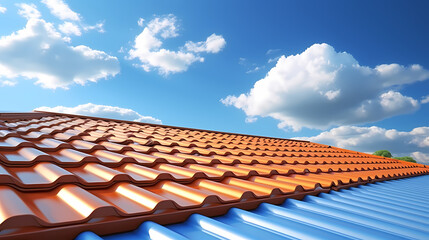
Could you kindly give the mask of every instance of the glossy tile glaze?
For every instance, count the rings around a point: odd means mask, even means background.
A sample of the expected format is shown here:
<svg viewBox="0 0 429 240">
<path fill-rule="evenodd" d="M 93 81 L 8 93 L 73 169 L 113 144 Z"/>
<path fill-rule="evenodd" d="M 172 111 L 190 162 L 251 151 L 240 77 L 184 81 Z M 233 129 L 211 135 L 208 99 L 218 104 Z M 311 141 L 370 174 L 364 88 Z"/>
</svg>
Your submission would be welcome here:
<svg viewBox="0 0 429 240">
<path fill-rule="evenodd" d="M 255 210 L 249 211 L 233 208 L 225 215 L 211 218 L 198 214 L 191 215 L 185 222 L 176 224 L 163 226 L 150 221 L 146 221 L 133 231 L 112 235 L 100 236 L 92 232 L 83 232 L 75 240 L 120 240 L 145 239 L 300 239 L 426 239 L 429 234 L 428 210 L 426 204 L 429 194 L 429 176 L 418 177 L 371 184 L 337 192 L 323 193 L 318 196 L 308 196 L 302 201 L 289 199 L 279 206 L 263 203 Z"/>
<path fill-rule="evenodd" d="M 0 231 L 25 227 L 55 227 L 90 222 L 94 219 L 113 217 L 121 218 L 194 209 L 233 203 L 244 204 L 256 200 L 291 194 L 312 192 L 322 190 L 337 189 L 370 182 L 427 174 L 429 169 L 424 166 L 304 141 L 252 136 L 121 121 L 47 113 L 30 113 L 26 114 L 0 114 L 0 149 Z"/>
</svg>

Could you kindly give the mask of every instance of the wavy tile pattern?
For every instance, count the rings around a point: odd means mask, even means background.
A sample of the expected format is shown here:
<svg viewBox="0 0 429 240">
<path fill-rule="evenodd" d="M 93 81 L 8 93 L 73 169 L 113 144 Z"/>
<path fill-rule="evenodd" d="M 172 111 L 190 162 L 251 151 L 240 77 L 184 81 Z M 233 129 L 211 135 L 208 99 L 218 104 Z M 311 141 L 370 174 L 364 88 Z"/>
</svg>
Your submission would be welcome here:
<svg viewBox="0 0 429 240">
<path fill-rule="evenodd" d="M 252 136 L 105 119 L 49 113 L 30 113 L 24 114 L 0 114 L 0 231 L 25 227 L 52 227 L 79 224 L 106 217 L 117 217 L 121 218 L 201 208 L 232 203 L 245 204 L 252 201 L 284 195 L 342 188 L 376 181 L 428 174 L 429 170 L 426 166 L 357 152 L 305 141 Z"/>
<path fill-rule="evenodd" d="M 263 203 L 255 210 L 249 211 L 233 208 L 225 215 L 211 218 L 198 214 L 191 215 L 184 223 L 163 226 L 150 221 L 144 222 L 136 230 L 124 233 L 102 236 L 97 235 L 92 232 L 83 232 L 74 240 L 120 240 L 143 239 L 246 239 L 396 239 L 427 239 L 429 234 L 428 210 L 424 205 L 429 197 L 429 188 L 425 187 L 429 182 L 429 176 L 383 182 L 337 192 L 323 193 L 318 196 L 308 196 L 302 201 L 289 199 L 279 206 Z M 385 193 L 391 192 L 395 194 L 394 199 Z M 412 200 L 408 199 L 412 195 Z"/>
</svg>

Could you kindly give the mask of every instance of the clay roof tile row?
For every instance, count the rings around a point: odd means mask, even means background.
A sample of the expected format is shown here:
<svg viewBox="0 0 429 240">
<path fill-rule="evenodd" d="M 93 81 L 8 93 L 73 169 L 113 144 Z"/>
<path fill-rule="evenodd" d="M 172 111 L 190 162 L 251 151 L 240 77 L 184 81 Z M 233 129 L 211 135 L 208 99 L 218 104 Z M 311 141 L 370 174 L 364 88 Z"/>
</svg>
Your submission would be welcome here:
<svg viewBox="0 0 429 240">
<path fill-rule="evenodd" d="M 55 229 L 60 226 L 78 226 L 95 221 L 107 222 L 132 217 L 149 217 L 161 214 L 187 214 L 186 208 L 198 212 L 207 208 L 227 206 L 231 204 L 245 206 L 254 202 L 301 194 L 309 194 L 378 181 L 427 174 L 429 169 L 424 166 L 304 141 L 243 135 L 114 120 L 50 113 L 28 113 L 24 114 L 0 114 L 0 203 L 0 236 L 16 236 L 23 232 L 41 228 Z"/>
</svg>

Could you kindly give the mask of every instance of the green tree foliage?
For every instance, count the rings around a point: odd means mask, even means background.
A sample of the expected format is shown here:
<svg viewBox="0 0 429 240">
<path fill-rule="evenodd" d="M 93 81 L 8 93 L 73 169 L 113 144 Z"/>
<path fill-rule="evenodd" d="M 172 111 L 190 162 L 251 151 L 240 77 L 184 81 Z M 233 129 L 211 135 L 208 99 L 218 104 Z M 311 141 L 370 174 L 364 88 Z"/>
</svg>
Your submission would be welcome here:
<svg viewBox="0 0 429 240">
<path fill-rule="evenodd" d="M 409 162 L 417 163 L 416 162 L 412 157 L 406 156 L 404 157 L 394 157 L 394 159 L 401 160 Z"/>
<path fill-rule="evenodd" d="M 387 150 L 379 150 L 375 152 L 374 151 L 373 155 L 381 156 L 389 158 L 393 158 L 399 160 L 410 162 L 416 163 L 416 162 L 413 158 L 408 156 L 402 157 L 393 157 L 391 153 Z"/>
<path fill-rule="evenodd" d="M 392 154 L 387 150 L 379 150 L 375 152 L 374 151 L 373 155 L 381 156 L 385 157 L 392 158 Z"/>
</svg>

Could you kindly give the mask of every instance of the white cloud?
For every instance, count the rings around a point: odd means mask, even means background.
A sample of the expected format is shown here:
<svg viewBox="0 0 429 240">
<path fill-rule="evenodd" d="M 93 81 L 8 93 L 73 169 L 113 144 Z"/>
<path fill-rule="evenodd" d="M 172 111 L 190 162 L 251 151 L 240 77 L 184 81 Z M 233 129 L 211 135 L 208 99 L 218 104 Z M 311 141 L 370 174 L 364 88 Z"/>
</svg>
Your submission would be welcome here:
<svg viewBox="0 0 429 240">
<path fill-rule="evenodd" d="M 248 59 L 241 57 L 240 56 L 238 63 L 243 66 L 247 69 L 245 73 L 248 74 L 253 73 L 259 71 L 264 68 L 266 67 L 264 66 L 257 66 L 257 64 L 255 63 L 251 63 Z"/>
<path fill-rule="evenodd" d="M 118 49 L 118 53 L 125 53 L 126 51 L 126 49 L 125 48 L 121 46 L 119 50 Z"/>
<path fill-rule="evenodd" d="M 252 123 L 258 120 L 257 119 L 256 117 L 247 117 L 245 120 L 246 123 Z"/>
<path fill-rule="evenodd" d="M 151 123 L 162 124 L 161 120 L 155 118 L 150 116 L 144 116 L 135 111 L 131 109 L 124 108 L 113 106 L 102 105 L 98 105 L 89 103 L 71 107 L 66 107 L 62 106 L 50 107 L 43 106 L 35 109 L 37 111 L 43 111 L 63 113 L 91 116 L 106 118 L 115 119 L 127 120 L 131 121 Z"/>
<path fill-rule="evenodd" d="M 332 91 L 334 90 L 330 90 L 324 93 L 321 94 L 325 95 L 328 100 L 333 100 L 339 96 L 340 94 L 340 90 L 338 90 Z"/>
<path fill-rule="evenodd" d="M 62 0 L 42 0 L 41 2 L 45 4 L 50 10 L 51 14 L 52 14 L 62 20 L 64 20 L 80 21 L 80 19 L 79 14 L 71 10 L 69 6 Z"/>
<path fill-rule="evenodd" d="M 64 22 L 63 24 L 59 25 L 59 30 L 65 34 L 68 35 L 72 35 L 81 36 L 82 33 L 81 32 L 80 28 L 75 24 L 71 22 Z"/>
<path fill-rule="evenodd" d="M 411 157 L 417 161 L 417 162 L 422 164 L 429 165 L 429 154 L 427 154 L 420 152 L 413 152 L 412 154 L 411 152 Z"/>
<path fill-rule="evenodd" d="M 421 163 L 428 163 L 429 151 L 429 127 L 418 127 L 408 132 L 395 130 L 396 129 L 386 129 L 374 126 L 370 127 L 342 126 L 320 133 L 319 135 L 312 137 L 301 137 L 296 139 L 307 140 L 320 143 L 347 149 L 352 149 L 358 151 L 371 153 L 376 151 L 385 149 L 390 151 L 395 156 L 412 156 L 417 161 Z"/>
<path fill-rule="evenodd" d="M 429 103 L 429 95 L 428 95 L 424 97 L 423 97 L 421 101 L 422 105 L 423 104 Z"/>
<path fill-rule="evenodd" d="M 35 4 L 29 4 L 21 3 L 15 5 L 19 8 L 18 13 L 18 14 L 27 19 L 35 18 L 39 18 L 41 17 L 41 13 L 38 10 Z"/>
<path fill-rule="evenodd" d="M 58 27 L 60 31 L 67 35 L 72 35 L 81 36 L 82 30 L 85 31 L 95 30 L 100 33 L 105 33 L 104 27 L 104 23 L 100 22 L 94 25 L 87 25 L 82 22 L 79 14 L 71 10 L 69 6 L 62 0 L 41 0 L 50 10 L 51 14 L 52 14 L 61 20 L 65 21 Z"/>
<path fill-rule="evenodd" d="M 185 44 L 185 48 L 189 51 L 194 52 L 198 52 L 217 53 L 223 49 L 225 47 L 226 43 L 225 39 L 220 35 L 212 34 L 205 40 L 207 41 L 201 41 L 196 43 L 191 41 L 189 41 Z"/>
<path fill-rule="evenodd" d="M 0 13 L 5 13 L 7 10 L 7 8 L 0 5 Z"/>
<path fill-rule="evenodd" d="M 303 127 L 325 129 L 332 126 L 358 124 L 377 121 L 393 116 L 412 112 L 419 108 L 419 102 L 411 97 L 404 96 L 399 92 L 391 90 L 392 87 L 429 79 L 429 71 L 418 65 L 407 67 L 396 64 L 383 64 L 373 68 L 361 65 L 349 54 L 345 52 L 337 52 L 329 44 L 315 44 L 301 54 L 280 57 L 275 67 L 272 68 L 264 78 L 256 82 L 250 92 L 236 96 L 230 95 L 220 101 L 226 105 L 232 105 L 245 111 L 246 115 L 251 117 L 255 116 L 270 117 L 280 120 L 279 127 L 289 127 L 297 131 Z"/>
<path fill-rule="evenodd" d="M 0 80 L 0 86 L 15 86 L 17 83 L 13 81 L 5 80 Z"/>
<path fill-rule="evenodd" d="M 178 29 L 176 25 L 177 20 L 173 14 L 163 17 L 157 17 L 150 21 L 139 35 L 135 39 L 134 47 L 129 52 L 128 59 L 138 59 L 142 63 L 138 65 L 146 71 L 150 71 L 154 69 L 158 70 L 160 74 L 166 75 L 173 73 L 183 72 L 187 70 L 189 66 L 195 62 L 203 62 L 204 58 L 194 53 L 187 50 L 186 47 L 182 47 L 180 51 L 173 51 L 162 48 L 162 39 L 173 38 L 178 36 Z M 214 37 L 205 46 L 205 43 L 200 46 L 196 42 L 196 46 L 203 48 L 208 52 L 216 52 L 219 48 L 219 40 L 217 35 L 213 34 Z"/>
<path fill-rule="evenodd" d="M 276 62 L 281 58 L 279 57 L 273 57 L 275 58 L 270 58 L 268 61 L 268 63 Z"/>
<path fill-rule="evenodd" d="M 94 50 L 86 46 L 70 46 L 55 29 L 51 23 L 47 23 L 42 19 L 30 18 L 24 28 L 10 35 L 0 37 L 0 82 L 9 81 L 15 82 L 20 78 L 33 79 L 44 88 L 68 88 L 69 85 L 76 83 L 83 85 L 88 82 L 95 82 L 103 78 L 116 75 L 119 71 L 119 63 L 116 57 L 111 56 L 102 51 Z"/>
<path fill-rule="evenodd" d="M 245 72 L 248 74 L 256 72 L 260 70 L 261 68 L 258 66 L 257 66 Z"/>
<path fill-rule="evenodd" d="M 138 26 L 143 27 L 144 21 L 144 19 L 143 18 L 139 18 L 138 22 Z"/>
<path fill-rule="evenodd" d="M 268 51 L 267 49 L 266 55 L 268 55 L 276 53 L 280 51 L 282 49 L 269 49 Z"/>
<path fill-rule="evenodd" d="M 238 64 L 239 63 L 241 65 L 247 65 L 248 60 L 246 58 L 240 57 L 239 60 Z"/>
<path fill-rule="evenodd" d="M 83 29 L 86 31 L 95 30 L 100 33 L 104 33 L 105 32 L 104 28 L 104 24 L 105 23 L 101 22 L 94 25 L 84 26 L 83 25 Z"/>
</svg>

